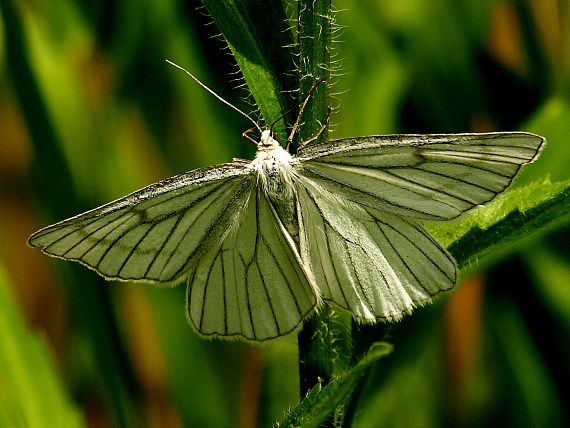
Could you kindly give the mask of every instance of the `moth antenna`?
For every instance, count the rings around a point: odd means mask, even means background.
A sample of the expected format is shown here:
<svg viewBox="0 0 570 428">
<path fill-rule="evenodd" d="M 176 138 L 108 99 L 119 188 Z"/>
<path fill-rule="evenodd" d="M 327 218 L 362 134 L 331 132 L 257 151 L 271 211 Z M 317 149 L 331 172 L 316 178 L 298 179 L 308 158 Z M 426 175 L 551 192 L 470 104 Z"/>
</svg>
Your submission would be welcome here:
<svg viewBox="0 0 570 428">
<path fill-rule="evenodd" d="M 186 69 L 178 65 L 167 59 L 166 58 L 166 62 L 175 67 L 183 71 L 187 74 L 201 86 L 219 100 L 236 111 L 249 120 L 253 123 L 255 127 L 259 130 L 260 134 L 262 133 L 260 126 L 248 115 L 224 99 L 204 84 L 197 78 Z"/>
</svg>

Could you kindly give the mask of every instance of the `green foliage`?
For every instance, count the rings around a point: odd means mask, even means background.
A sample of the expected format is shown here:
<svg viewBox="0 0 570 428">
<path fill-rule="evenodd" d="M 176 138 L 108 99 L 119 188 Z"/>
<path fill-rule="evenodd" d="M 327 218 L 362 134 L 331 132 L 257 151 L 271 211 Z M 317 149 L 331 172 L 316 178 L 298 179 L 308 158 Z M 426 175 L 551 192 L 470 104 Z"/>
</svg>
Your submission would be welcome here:
<svg viewBox="0 0 570 428">
<path fill-rule="evenodd" d="M 6 274 L 0 268 L 0 347 L 1 351 L 0 356 L 0 425 L 4 427 L 26 426 L 39 428 L 60 426 L 73 428 L 85 427 L 81 414 L 76 407 L 69 399 L 59 375 L 53 364 L 52 357 L 42 340 L 25 325 L 8 291 Z"/>
<path fill-rule="evenodd" d="M 350 370 L 333 379 L 329 384 L 324 387 L 319 383 L 310 390 L 299 406 L 298 406 L 281 422 L 276 426 L 290 427 L 317 428 L 321 426 L 330 415 L 335 413 L 336 409 L 342 406 L 370 367 L 381 359 L 392 352 L 392 346 L 385 343 L 376 343 L 358 363 Z M 342 415 L 337 416 L 342 419 Z"/>
<path fill-rule="evenodd" d="M 318 132 L 324 122 L 328 112 L 332 82 L 331 52 L 333 48 L 333 36 L 334 18 L 332 12 L 331 0 L 323 0 L 318 2 L 304 1 L 298 1 L 298 41 L 299 63 L 298 75 L 299 97 L 301 98 L 308 93 L 316 79 L 324 82 L 312 95 L 304 115 L 304 123 L 300 128 L 299 141 L 307 141 Z M 327 139 L 329 132 L 327 128 L 320 136 L 318 141 L 323 141 Z"/>
<path fill-rule="evenodd" d="M 334 2 L 340 12 L 331 15 L 328 1 L 203 1 L 204 9 L 193 11 L 200 4 L 119 1 L 102 5 L 69 0 L 31 4 L 0 0 L 0 128 L 4 139 L 0 145 L 0 260 L 32 318 L 43 326 L 54 353 L 50 358 L 15 320 L 12 305 L 3 310 L 2 335 L 19 345 L 2 347 L 2 378 L 24 381 L 25 393 L 0 400 L 0 418 L 27 406 L 45 410 L 44 423 L 50 411 L 69 417 L 67 425 L 81 421 L 71 401 L 82 407 L 89 423 L 105 419 L 115 426 L 269 426 L 282 419 L 281 426 L 318 426 L 336 421 L 347 426 L 562 426 L 570 421 L 568 408 L 570 309 L 570 252 L 568 248 L 568 163 L 570 159 L 570 78 L 567 65 L 570 16 L 549 3 L 482 1 Z M 297 408 L 299 386 L 295 339 L 272 343 L 261 349 L 242 344 L 199 340 L 184 320 L 184 287 L 167 289 L 106 283 L 84 268 L 46 259 L 23 247 L 26 237 L 39 227 L 93 207 L 175 173 L 251 155 L 255 148 L 238 137 L 250 124 L 164 62 L 165 57 L 188 69 L 215 91 L 242 109 L 231 66 L 235 61 L 264 120 L 271 122 L 297 103 L 317 75 L 335 86 L 320 86 L 304 118 L 301 139 L 311 136 L 324 120 L 328 105 L 335 107 L 330 129 L 333 138 L 400 132 L 457 132 L 520 129 L 545 136 L 549 142 L 539 160 L 525 169 L 513 189 L 493 203 L 449 224 L 428 225 L 455 256 L 465 277 L 476 271 L 486 276 L 480 299 L 466 301 L 459 317 L 451 315 L 456 295 L 419 310 L 394 327 L 385 339 L 394 343 L 394 353 L 383 359 L 385 348 L 368 347 L 385 336 L 385 326 L 353 328 L 345 313 L 331 319 L 336 308 L 322 309 L 314 329 L 322 338 L 312 356 L 315 367 L 303 390 L 315 382 L 314 374 L 324 367 L 326 386 L 315 386 Z M 67 394 L 49 371 L 56 354 L 65 370 Z M 51 321 L 64 306 L 69 329 L 49 329 Z M 295 111 L 276 127 L 282 142 L 295 116 Z M 232 57 L 222 50 L 219 32 L 229 45 Z M 454 341 L 453 328 L 463 328 L 460 342 Z M 37 395 L 48 383 L 52 394 Z"/>
<path fill-rule="evenodd" d="M 547 179 L 542 181 L 533 183 L 522 188 L 513 189 L 500 197 L 484 208 L 475 211 L 460 222 L 444 225 L 432 226 L 431 230 L 449 249 L 461 268 L 477 262 L 479 258 L 492 252 L 496 254 L 499 250 L 503 250 L 525 238 L 532 236 L 534 232 L 539 232 L 551 227 L 555 224 L 567 222 L 570 214 L 570 182 L 553 184 Z"/>
<path fill-rule="evenodd" d="M 203 3 L 227 42 L 251 93 L 266 122 L 270 124 L 284 113 L 294 107 L 294 98 L 286 95 L 295 88 L 294 44 L 293 35 L 287 22 L 287 17 L 281 1 L 250 0 L 228 1 L 204 0 Z M 283 121 L 279 121 L 273 131 L 285 142 L 287 135 Z"/>
</svg>

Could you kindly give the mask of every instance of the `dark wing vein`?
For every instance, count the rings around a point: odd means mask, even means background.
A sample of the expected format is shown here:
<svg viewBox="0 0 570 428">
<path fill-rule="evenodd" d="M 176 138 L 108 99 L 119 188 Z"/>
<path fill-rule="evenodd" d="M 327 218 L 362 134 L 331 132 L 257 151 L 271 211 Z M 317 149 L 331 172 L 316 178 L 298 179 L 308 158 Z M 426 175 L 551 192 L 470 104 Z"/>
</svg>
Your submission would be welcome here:
<svg viewBox="0 0 570 428">
<path fill-rule="evenodd" d="M 108 204 L 38 231 L 28 239 L 30 245 L 43 247 L 42 251 L 52 256 L 78 261 L 110 279 L 135 280 L 155 282 L 169 282 L 178 280 L 193 262 L 191 257 L 199 257 L 215 242 L 223 237 L 227 228 L 224 224 L 229 224 L 242 207 L 235 205 L 242 200 L 240 195 L 254 184 L 250 178 L 252 171 L 246 164 L 234 163 L 197 170 L 156 183 Z"/>
<path fill-rule="evenodd" d="M 258 342 L 285 335 L 299 328 L 304 317 L 313 310 L 317 302 L 317 295 L 314 287 L 309 281 L 291 237 L 287 234 L 272 205 L 262 191 L 253 187 L 251 193 L 233 226 L 216 249 L 212 249 L 199 259 L 189 280 L 188 299 L 187 305 L 189 319 L 200 335 L 211 337 L 219 336 L 240 338 L 251 341 Z"/>
<path fill-rule="evenodd" d="M 411 217 L 426 219 L 451 219 L 478 205 L 486 203 L 505 190 L 518 173 L 523 165 L 535 160 L 544 144 L 544 138 L 532 134 L 522 133 L 488 133 L 490 134 L 403 135 L 374 136 L 331 141 L 306 147 L 300 150 L 293 161 L 293 166 L 299 175 L 307 176 L 329 191 L 364 206 Z"/>
</svg>

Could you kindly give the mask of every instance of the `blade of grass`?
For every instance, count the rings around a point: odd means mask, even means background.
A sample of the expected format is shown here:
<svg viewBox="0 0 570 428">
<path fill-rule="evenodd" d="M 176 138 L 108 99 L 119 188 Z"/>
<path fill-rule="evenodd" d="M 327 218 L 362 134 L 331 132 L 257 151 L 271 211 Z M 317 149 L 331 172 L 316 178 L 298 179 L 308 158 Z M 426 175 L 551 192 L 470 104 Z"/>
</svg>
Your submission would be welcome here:
<svg viewBox="0 0 570 428">
<path fill-rule="evenodd" d="M 30 134 L 36 156 L 34 164 L 33 174 L 38 191 L 37 198 L 55 218 L 60 219 L 84 210 L 72 185 L 71 176 L 39 88 L 27 55 L 26 40 L 22 31 L 24 27 L 12 2 L 8 0 L 0 0 L 0 8 L 4 22 L 6 57 L 11 80 Z M 113 318 L 108 292 L 108 284 L 79 266 L 69 266 L 71 276 L 63 284 L 69 299 L 73 304 L 72 308 L 82 330 L 88 337 L 98 365 L 98 373 L 101 377 L 102 396 L 110 412 L 119 426 L 126 427 L 137 426 L 138 415 L 142 414 L 135 405 L 137 390 L 128 360 L 124 355 Z"/>
<path fill-rule="evenodd" d="M 39 428 L 46 427 L 85 427 L 82 416 L 67 394 L 50 357 L 48 350 L 40 338 L 28 331 L 7 290 L 8 285 L 4 273 L 0 268 L 0 347 L 3 351 L 0 354 L 0 426 L 31 426 Z"/>
</svg>

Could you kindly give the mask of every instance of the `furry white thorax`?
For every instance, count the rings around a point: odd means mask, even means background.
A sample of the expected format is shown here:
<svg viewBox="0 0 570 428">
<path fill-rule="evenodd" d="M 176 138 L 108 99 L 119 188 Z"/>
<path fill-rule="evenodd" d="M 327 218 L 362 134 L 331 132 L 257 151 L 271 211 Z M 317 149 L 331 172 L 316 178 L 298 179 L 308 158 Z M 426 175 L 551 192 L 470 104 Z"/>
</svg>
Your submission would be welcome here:
<svg viewBox="0 0 570 428">
<path fill-rule="evenodd" d="M 293 192 L 293 186 L 292 179 L 294 174 L 291 165 L 292 155 L 283 149 L 273 137 L 270 130 L 264 130 L 261 135 L 255 159 L 250 164 L 256 173 L 258 182 L 271 199 L 291 199 Z"/>
</svg>

